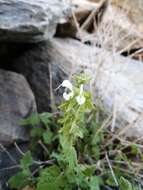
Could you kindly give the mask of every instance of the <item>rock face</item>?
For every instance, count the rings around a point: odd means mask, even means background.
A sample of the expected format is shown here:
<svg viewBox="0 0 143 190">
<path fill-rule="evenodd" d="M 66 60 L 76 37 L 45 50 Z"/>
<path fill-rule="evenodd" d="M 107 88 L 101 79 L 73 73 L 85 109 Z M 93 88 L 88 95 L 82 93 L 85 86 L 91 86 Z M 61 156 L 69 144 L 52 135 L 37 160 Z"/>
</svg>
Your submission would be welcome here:
<svg viewBox="0 0 143 190">
<path fill-rule="evenodd" d="M 34 112 L 36 112 L 36 107 L 34 97 L 32 92 L 27 82 L 23 76 L 19 74 L 13 73 L 15 72 L 10 72 L 2 70 L 0 70 L 0 143 L 6 144 L 10 144 L 11 143 L 15 140 L 27 140 L 27 131 L 23 126 L 21 127 L 19 123 L 21 119 L 22 119 L 28 116 Z"/>
<path fill-rule="evenodd" d="M 59 104 L 60 100 L 61 101 L 63 89 L 58 89 L 58 91 L 54 91 L 66 77 L 66 76 L 63 71 L 60 70 L 57 63 L 61 62 L 59 61 L 61 60 L 53 60 L 53 58 L 49 53 L 50 49 L 52 52 L 52 48 L 48 47 L 52 44 L 46 41 L 47 42 L 45 42 L 31 44 L 11 43 L 1 43 L 0 46 L 0 68 L 2 68 L 6 70 L 10 70 L 15 72 L 20 73 L 25 76 L 34 94 L 36 101 L 38 112 L 51 111 L 50 107 L 53 105 L 53 100 L 54 98 L 55 103 L 55 104 Z M 53 51 L 53 55 L 57 54 Z M 53 98 L 52 99 L 51 97 L 53 94 Z M 54 64 L 50 64 L 53 63 L 54 61 Z M 58 58 L 61 59 L 61 57 Z"/>
<path fill-rule="evenodd" d="M 61 24 L 58 25 L 57 36 L 75 37 L 80 39 L 83 42 L 90 42 L 111 51 L 122 53 L 123 52 L 127 52 L 134 49 L 134 50 L 142 48 L 143 40 L 143 0 L 110 0 L 112 1 L 106 0 L 81 0 L 83 1 L 70 0 L 73 7 L 74 12 L 76 19 L 78 23 L 78 29 L 73 18 L 68 19 L 67 23 Z"/>
<path fill-rule="evenodd" d="M 54 104 L 54 99 L 56 104 L 58 104 L 62 95 L 61 96 L 62 90 L 63 89 L 59 89 L 58 91 L 53 90 L 58 87 L 65 78 L 65 76 L 64 72 L 59 69 L 58 64 L 59 60 L 54 60 L 49 53 L 49 51 L 54 49 L 49 47 L 50 43 L 46 42 L 42 42 L 42 43 L 33 44 L 32 46 L 32 43 L 29 50 L 29 44 L 25 45 L 25 47 L 23 53 L 19 53 L 19 55 L 14 58 L 11 59 L 13 59 L 11 63 L 12 69 L 13 70 L 24 75 L 27 80 L 28 81 L 35 96 L 38 112 L 50 111 L 50 107 Z M 56 55 L 56 52 L 53 52 L 53 55 Z M 56 64 L 50 64 L 54 62 Z M 55 94 L 56 98 L 53 98 Z"/>
<path fill-rule="evenodd" d="M 100 43 L 102 44 L 102 47 L 107 49 L 111 51 L 121 52 L 121 53 L 125 51 L 129 51 L 132 49 L 137 49 L 142 48 L 143 40 L 143 3 L 140 8 L 139 3 L 139 1 L 133 3 L 133 1 L 125 1 L 129 3 L 127 5 L 124 1 L 124 4 L 121 0 L 122 4 L 113 4 L 112 6 L 108 6 L 107 10 L 105 12 L 103 19 L 97 32 L 97 39 L 100 38 L 102 39 Z M 128 10 L 127 8 L 128 5 Z"/>
<path fill-rule="evenodd" d="M 96 105 L 100 106 L 102 110 L 103 110 L 109 115 L 113 114 L 112 131 L 116 127 L 118 127 L 119 131 L 118 135 L 131 136 L 138 138 L 138 137 L 142 137 L 143 131 L 143 70 L 143 66 L 142 62 L 136 61 L 129 58 L 126 58 L 117 54 L 113 55 L 112 53 L 100 48 L 87 46 L 75 40 L 67 39 L 53 39 L 50 46 L 48 46 L 48 51 L 52 61 L 51 63 L 57 63 L 58 67 L 62 70 L 69 76 L 73 73 L 78 73 L 84 70 L 87 74 L 91 76 L 92 80 L 91 88 Z"/>
<path fill-rule="evenodd" d="M 102 32 L 101 37 L 103 34 L 103 38 L 107 39 L 104 41 L 108 41 L 109 42 L 104 44 L 104 48 L 106 46 L 108 50 L 113 50 L 113 48 L 117 51 L 127 51 L 131 49 L 135 49 L 142 48 L 143 40 L 143 1 L 141 0 L 135 0 L 137 1 L 131 0 L 111 0 L 111 4 L 105 13 L 103 21 L 100 28 L 99 29 L 99 36 Z M 113 43 L 112 41 L 114 41 L 114 45 Z M 112 38 L 109 37 L 112 36 Z"/>
<path fill-rule="evenodd" d="M 61 0 L 1 0 L 0 3 L 0 41 L 26 42 L 35 42 L 47 39 L 53 36 L 54 35 L 57 23 L 60 22 L 60 19 L 64 18 L 67 13 L 69 10 L 68 6 Z"/>
</svg>

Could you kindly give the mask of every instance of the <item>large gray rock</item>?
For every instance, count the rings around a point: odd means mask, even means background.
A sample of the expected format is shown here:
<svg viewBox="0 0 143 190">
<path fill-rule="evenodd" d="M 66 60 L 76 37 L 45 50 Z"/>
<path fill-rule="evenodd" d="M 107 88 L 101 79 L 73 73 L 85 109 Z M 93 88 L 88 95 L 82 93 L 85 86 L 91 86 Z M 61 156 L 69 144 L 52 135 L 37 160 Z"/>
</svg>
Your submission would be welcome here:
<svg viewBox="0 0 143 190">
<path fill-rule="evenodd" d="M 35 112 L 36 112 L 36 108 L 35 101 L 33 94 L 27 82 L 23 76 L 19 74 L 12 72 L 1 70 L 0 71 L 0 143 L 9 144 L 13 142 L 15 140 L 27 140 L 28 138 L 27 128 L 20 126 L 20 121 L 24 118 Z"/>
<path fill-rule="evenodd" d="M 47 39 L 54 35 L 57 23 L 61 21 L 59 20 L 65 18 L 65 16 L 69 11 L 68 5 L 62 1 L 64 0 L 0 0 L 0 41 L 29 42 L 35 42 Z"/>
<path fill-rule="evenodd" d="M 136 61 L 132 59 L 123 57 L 118 54 L 109 52 L 102 48 L 87 46 L 84 44 L 75 40 L 69 39 L 51 39 L 51 44 L 48 48 L 48 53 L 53 63 L 57 63 L 58 67 L 62 70 L 69 76 L 73 73 L 79 73 L 79 71 L 83 71 L 89 75 L 92 79 L 90 86 L 93 97 L 94 103 L 103 110 L 107 114 L 108 114 L 110 119 L 112 115 L 111 128 L 112 132 L 113 130 L 118 128 L 117 135 L 119 137 L 125 136 L 139 138 L 142 142 L 143 130 L 143 63 L 140 61 Z"/>
<path fill-rule="evenodd" d="M 47 42 L 41 42 L 43 43 L 35 44 L 31 45 L 30 50 L 28 44 L 27 47 L 25 46 L 24 52 L 14 58 L 12 63 L 11 64 L 13 68 L 12 69 L 19 73 L 23 74 L 26 78 L 28 81 L 35 96 L 38 112 L 50 111 L 50 109 L 53 105 L 54 104 L 58 105 L 60 101 L 62 96 L 62 88 L 57 91 L 54 90 L 61 84 L 61 83 L 65 78 L 66 77 L 63 71 L 60 70 L 57 63 L 62 61 L 66 62 L 63 57 L 57 56 L 55 51 L 51 48 L 50 49 L 51 43 Z M 55 56 L 56 62 L 51 55 L 50 50 L 53 51 L 52 56 L 56 55 Z"/>
</svg>

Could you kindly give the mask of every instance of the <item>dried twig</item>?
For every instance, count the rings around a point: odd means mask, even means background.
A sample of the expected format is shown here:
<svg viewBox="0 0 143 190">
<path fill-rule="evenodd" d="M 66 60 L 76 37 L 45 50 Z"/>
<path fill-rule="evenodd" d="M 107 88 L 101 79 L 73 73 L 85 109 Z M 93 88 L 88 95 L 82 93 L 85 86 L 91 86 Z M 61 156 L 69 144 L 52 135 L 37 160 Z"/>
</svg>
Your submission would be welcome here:
<svg viewBox="0 0 143 190">
<path fill-rule="evenodd" d="M 0 142 L 0 145 L 1 149 L 5 152 L 13 163 L 17 165 L 17 161 L 15 159 L 7 150 L 4 146 L 4 144 L 3 146 Z"/>
<path fill-rule="evenodd" d="M 108 157 L 108 154 L 106 153 L 105 157 L 107 161 L 109 167 L 111 171 L 112 176 L 116 185 L 119 186 L 118 182 L 112 167 L 110 161 Z"/>
</svg>

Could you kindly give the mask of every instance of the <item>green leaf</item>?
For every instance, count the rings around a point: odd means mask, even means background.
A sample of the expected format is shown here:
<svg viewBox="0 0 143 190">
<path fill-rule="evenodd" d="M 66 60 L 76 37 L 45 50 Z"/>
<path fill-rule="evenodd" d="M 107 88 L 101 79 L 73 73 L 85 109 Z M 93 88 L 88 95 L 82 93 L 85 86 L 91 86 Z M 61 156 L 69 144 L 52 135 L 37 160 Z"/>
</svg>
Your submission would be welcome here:
<svg viewBox="0 0 143 190">
<path fill-rule="evenodd" d="M 100 158 L 101 151 L 100 153 L 101 150 L 99 145 L 92 145 L 91 150 L 92 153 L 95 159 L 97 160 L 101 159 Z"/>
<path fill-rule="evenodd" d="M 53 133 L 50 131 L 43 133 L 43 140 L 45 144 L 51 144 L 53 137 Z"/>
<path fill-rule="evenodd" d="M 22 125 L 30 125 L 34 126 L 39 124 L 40 123 L 40 119 L 38 114 L 35 114 L 31 116 L 26 119 L 24 119 L 19 123 Z"/>
<path fill-rule="evenodd" d="M 39 127 L 33 127 L 31 131 L 31 133 L 30 133 L 32 138 L 41 138 L 45 130 L 43 128 Z"/>
<path fill-rule="evenodd" d="M 100 185 L 99 187 L 100 183 L 99 177 L 95 176 L 94 176 L 92 177 L 91 177 L 89 185 L 90 185 L 90 190 L 100 190 Z"/>
<path fill-rule="evenodd" d="M 53 116 L 52 114 L 48 112 L 45 112 L 39 115 L 39 116 L 42 123 L 47 127 L 48 127 L 48 126 L 51 122 L 51 120 Z"/>
<path fill-rule="evenodd" d="M 72 126 L 69 132 L 71 133 L 69 134 L 74 134 L 75 139 L 77 137 L 83 138 L 83 133 L 80 127 L 76 125 L 72 125 Z"/>
<path fill-rule="evenodd" d="M 108 175 L 108 179 L 106 180 L 106 184 L 108 184 L 110 186 L 116 187 L 117 186 L 114 179 L 113 178 L 112 174 L 110 172 Z"/>
<path fill-rule="evenodd" d="M 10 186 L 12 189 L 16 189 L 20 190 L 25 187 L 25 186 L 29 184 L 29 182 L 28 177 L 30 177 L 26 175 L 22 172 L 18 172 L 15 176 L 11 177 L 9 181 L 8 182 Z"/>
<path fill-rule="evenodd" d="M 81 164 L 83 165 L 80 165 L 80 168 L 83 174 L 87 177 L 91 177 L 94 173 L 96 169 L 96 165 L 92 164 L 94 165 Z"/>
<path fill-rule="evenodd" d="M 21 120 L 20 123 L 22 125 L 30 125 L 34 126 L 39 124 L 40 123 L 40 119 L 38 114 L 34 114 L 32 115 L 26 119 Z"/>
<path fill-rule="evenodd" d="M 23 157 L 20 162 L 21 167 L 24 169 L 26 169 L 30 167 L 33 163 L 33 159 L 31 155 L 31 153 L 29 150 Z"/>
<path fill-rule="evenodd" d="M 76 151 L 74 147 L 70 147 L 64 150 L 65 159 L 68 164 L 69 169 L 73 171 L 77 165 L 77 155 Z"/>
<path fill-rule="evenodd" d="M 33 160 L 31 154 L 31 153 L 29 150 L 23 157 L 20 161 L 20 164 L 22 171 L 18 172 L 15 176 L 11 177 L 9 181 L 10 187 L 14 189 L 20 189 L 20 190 L 24 187 L 29 184 L 32 179 L 31 178 L 31 173 L 29 167 L 33 164 Z"/>
<path fill-rule="evenodd" d="M 139 153 L 139 149 L 137 145 L 133 144 L 132 146 L 131 144 L 131 153 L 135 155 L 137 155 Z"/>
<path fill-rule="evenodd" d="M 128 180 L 123 177 L 121 177 L 120 180 L 120 186 L 121 190 L 133 190 L 132 185 Z"/>
<path fill-rule="evenodd" d="M 41 114 L 35 114 L 31 116 L 26 119 L 24 119 L 19 123 L 22 125 L 30 125 L 34 126 L 40 124 L 41 121 L 46 127 L 49 123 L 50 123 L 52 118 L 52 114 L 48 112 L 45 112 Z"/>
<path fill-rule="evenodd" d="M 61 172 L 58 166 L 54 165 L 55 166 L 52 166 L 48 168 L 42 170 L 40 176 L 38 180 L 37 189 L 38 190 L 58 190 L 62 189 L 61 190 L 65 187 L 66 187 L 67 182 L 65 176 L 64 177 L 64 173 Z"/>
</svg>

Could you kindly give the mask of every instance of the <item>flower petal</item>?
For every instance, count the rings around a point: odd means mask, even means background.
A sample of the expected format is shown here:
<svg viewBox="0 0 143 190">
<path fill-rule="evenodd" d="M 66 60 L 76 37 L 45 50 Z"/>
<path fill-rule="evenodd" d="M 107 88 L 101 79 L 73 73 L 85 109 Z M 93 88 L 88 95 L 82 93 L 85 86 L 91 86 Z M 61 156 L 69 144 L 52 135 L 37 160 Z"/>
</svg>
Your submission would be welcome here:
<svg viewBox="0 0 143 190">
<path fill-rule="evenodd" d="M 67 88 L 72 91 L 73 87 L 71 82 L 68 80 L 64 80 L 61 85 L 63 87 Z"/>
<path fill-rule="evenodd" d="M 86 99 L 85 98 L 84 96 L 77 96 L 76 99 L 77 103 L 80 105 L 84 104 Z"/>
<path fill-rule="evenodd" d="M 72 98 L 74 94 L 73 95 L 73 91 L 69 93 L 65 92 L 63 94 L 63 98 L 67 101 L 71 99 L 69 98 Z"/>
</svg>

